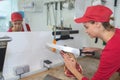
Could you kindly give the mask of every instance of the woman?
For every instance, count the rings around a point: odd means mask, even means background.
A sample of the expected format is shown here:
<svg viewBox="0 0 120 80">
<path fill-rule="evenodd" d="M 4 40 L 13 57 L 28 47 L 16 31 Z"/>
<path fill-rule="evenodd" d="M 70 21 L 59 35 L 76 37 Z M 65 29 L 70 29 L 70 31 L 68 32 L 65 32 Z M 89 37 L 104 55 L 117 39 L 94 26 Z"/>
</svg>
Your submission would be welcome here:
<svg viewBox="0 0 120 80">
<path fill-rule="evenodd" d="M 75 22 L 79 23 L 83 23 L 83 24 L 86 29 L 86 31 L 85 31 L 91 38 L 95 38 L 97 37 L 106 42 L 106 45 L 102 51 L 101 50 L 96 48 L 96 50 L 94 47 L 93 51 L 95 50 L 101 52 L 100 62 L 97 70 L 93 77 L 92 76 L 91 80 L 109 80 L 109 78 L 114 74 L 112 73 L 119 72 L 120 72 L 120 45 L 119 47 L 120 43 L 120 29 L 116 28 L 114 28 L 114 27 L 110 25 L 109 20 L 110 22 L 110 16 L 112 15 L 112 11 L 108 8 L 104 6 L 100 5 L 95 5 L 97 6 L 92 6 L 88 7 L 84 15 L 83 16 L 83 17 L 75 19 Z M 64 61 L 66 66 L 75 76 L 78 80 L 89 80 L 89 79 L 80 73 L 78 71 L 75 67 L 76 65 L 76 59 L 75 61 L 72 57 L 71 59 L 66 53 L 65 55 L 63 51 L 61 51 L 61 54 L 63 54 Z M 91 49 L 85 48 L 84 47 L 83 52 L 85 52 Z"/>
<path fill-rule="evenodd" d="M 9 29 L 8 32 L 22 32 L 26 30 L 24 28 L 28 29 L 27 30 L 27 31 L 31 31 L 29 25 L 27 24 L 25 24 L 25 28 L 22 23 L 23 23 L 23 19 L 21 14 L 19 12 L 15 12 L 11 14 L 11 21 L 12 25 Z"/>
</svg>

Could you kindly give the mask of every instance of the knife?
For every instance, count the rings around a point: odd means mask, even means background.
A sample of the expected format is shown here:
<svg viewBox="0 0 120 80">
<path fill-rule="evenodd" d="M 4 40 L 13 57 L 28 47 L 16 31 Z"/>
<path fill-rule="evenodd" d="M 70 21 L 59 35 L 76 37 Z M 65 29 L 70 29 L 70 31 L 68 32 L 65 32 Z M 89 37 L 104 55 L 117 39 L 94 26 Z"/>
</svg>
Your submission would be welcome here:
<svg viewBox="0 0 120 80">
<path fill-rule="evenodd" d="M 71 53 L 77 56 L 85 56 L 85 54 L 90 54 L 94 56 L 95 54 L 95 52 L 83 52 L 82 49 L 73 48 L 71 47 L 65 46 L 54 44 L 47 43 L 47 46 L 52 48 L 56 48 L 57 50 L 61 51 L 61 50 L 67 53 L 67 52 L 70 53 Z"/>
</svg>

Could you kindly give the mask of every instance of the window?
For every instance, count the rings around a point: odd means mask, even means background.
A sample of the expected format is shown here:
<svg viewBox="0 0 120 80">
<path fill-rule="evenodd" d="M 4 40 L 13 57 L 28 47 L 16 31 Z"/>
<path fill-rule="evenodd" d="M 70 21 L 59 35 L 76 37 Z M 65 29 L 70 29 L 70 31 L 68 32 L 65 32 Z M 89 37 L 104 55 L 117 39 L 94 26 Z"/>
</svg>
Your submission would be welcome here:
<svg viewBox="0 0 120 80">
<path fill-rule="evenodd" d="M 10 16 L 13 11 L 17 11 L 18 10 L 17 7 L 17 0 L 0 0 L 0 32 L 6 32 L 8 29 L 9 28 Z M 15 6 L 15 4 L 16 4 L 16 5 Z"/>
</svg>

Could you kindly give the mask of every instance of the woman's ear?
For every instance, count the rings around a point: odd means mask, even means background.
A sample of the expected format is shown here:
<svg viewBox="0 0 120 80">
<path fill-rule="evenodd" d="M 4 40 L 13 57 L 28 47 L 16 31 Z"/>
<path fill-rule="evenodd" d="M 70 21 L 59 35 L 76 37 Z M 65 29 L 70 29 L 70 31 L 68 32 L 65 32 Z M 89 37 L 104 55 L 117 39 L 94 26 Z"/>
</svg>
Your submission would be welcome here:
<svg viewBox="0 0 120 80">
<path fill-rule="evenodd" d="M 95 22 L 97 28 L 98 26 L 98 28 L 103 24 L 100 22 Z"/>
</svg>

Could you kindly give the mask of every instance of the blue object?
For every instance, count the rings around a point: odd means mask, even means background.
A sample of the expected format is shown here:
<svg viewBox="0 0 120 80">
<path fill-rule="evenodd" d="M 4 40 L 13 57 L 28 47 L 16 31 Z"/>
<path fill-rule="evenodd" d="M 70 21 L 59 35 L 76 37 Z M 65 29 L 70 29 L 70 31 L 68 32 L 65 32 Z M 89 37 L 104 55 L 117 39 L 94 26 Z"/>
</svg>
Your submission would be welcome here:
<svg viewBox="0 0 120 80">
<path fill-rule="evenodd" d="M 0 19 L 5 19 L 7 17 L 3 16 L 0 16 Z"/>
<path fill-rule="evenodd" d="M 25 15 L 24 16 L 24 11 L 18 11 L 22 16 L 23 19 Z"/>
</svg>

